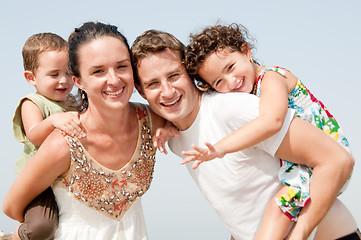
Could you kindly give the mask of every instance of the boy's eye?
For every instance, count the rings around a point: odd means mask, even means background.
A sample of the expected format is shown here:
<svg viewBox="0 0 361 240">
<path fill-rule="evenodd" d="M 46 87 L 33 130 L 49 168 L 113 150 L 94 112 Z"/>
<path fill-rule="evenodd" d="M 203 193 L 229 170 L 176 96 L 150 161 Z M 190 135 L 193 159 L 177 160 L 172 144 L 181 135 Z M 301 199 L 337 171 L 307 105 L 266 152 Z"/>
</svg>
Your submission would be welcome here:
<svg viewBox="0 0 361 240">
<path fill-rule="evenodd" d="M 56 77 L 60 74 L 56 73 L 52 73 L 51 75 L 52 77 Z"/>
<path fill-rule="evenodd" d="M 119 69 L 126 68 L 128 66 L 126 65 L 119 65 L 117 68 Z"/>
</svg>

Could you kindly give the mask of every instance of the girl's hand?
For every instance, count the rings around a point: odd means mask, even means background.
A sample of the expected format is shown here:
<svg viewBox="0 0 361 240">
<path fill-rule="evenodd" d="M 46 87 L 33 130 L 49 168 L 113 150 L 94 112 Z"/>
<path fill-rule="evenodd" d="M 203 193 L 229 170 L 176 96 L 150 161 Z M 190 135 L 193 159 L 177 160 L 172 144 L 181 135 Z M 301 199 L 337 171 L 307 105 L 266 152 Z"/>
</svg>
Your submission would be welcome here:
<svg viewBox="0 0 361 240">
<path fill-rule="evenodd" d="M 169 122 L 167 121 L 164 127 L 163 128 L 159 128 L 156 130 L 156 134 L 153 137 L 153 144 L 156 149 L 157 147 L 159 151 L 166 154 L 168 153 L 166 149 L 165 144 L 171 137 L 177 137 L 179 136 L 178 129 L 173 125 Z"/>
<path fill-rule="evenodd" d="M 70 111 L 69 112 L 59 113 L 52 114 L 49 118 L 51 118 L 52 124 L 55 128 L 63 131 L 69 135 L 70 136 L 75 136 L 79 138 L 79 139 L 85 137 L 86 135 L 85 130 L 81 127 L 81 123 L 79 117 L 79 113 Z"/>
<path fill-rule="evenodd" d="M 187 157 L 181 161 L 181 165 L 189 162 L 194 161 L 192 168 L 195 169 L 199 166 L 202 162 L 209 161 L 216 158 L 220 158 L 224 157 L 225 154 L 219 151 L 211 144 L 207 142 L 204 144 L 207 146 L 207 150 L 206 148 L 202 148 L 195 145 L 191 145 L 194 150 L 184 151 L 181 153 L 186 156 L 189 156 Z"/>
</svg>

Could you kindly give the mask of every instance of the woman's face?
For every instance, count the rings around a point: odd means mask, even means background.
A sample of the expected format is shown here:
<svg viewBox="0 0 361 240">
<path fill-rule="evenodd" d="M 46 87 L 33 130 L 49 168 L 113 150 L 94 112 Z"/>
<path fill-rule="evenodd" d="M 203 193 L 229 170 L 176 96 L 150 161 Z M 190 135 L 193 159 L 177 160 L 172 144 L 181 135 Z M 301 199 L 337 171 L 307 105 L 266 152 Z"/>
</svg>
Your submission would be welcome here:
<svg viewBox="0 0 361 240">
<path fill-rule="evenodd" d="M 89 102 L 89 107 L 98 106 L 102 111 L 108 109 L 121 108 L 128 105 L 129 100 L 132 94 L 134 85 L 133 74 L 130 57 L 127 47 L 120 39 L 109 36 L 104 36 L 93 40 L 81 46 L 78 51 L 79 67 L 80 78 L 73 77 L 74 81 L 80 89 L 84 90 L 87 94 Z"/>
</svg>

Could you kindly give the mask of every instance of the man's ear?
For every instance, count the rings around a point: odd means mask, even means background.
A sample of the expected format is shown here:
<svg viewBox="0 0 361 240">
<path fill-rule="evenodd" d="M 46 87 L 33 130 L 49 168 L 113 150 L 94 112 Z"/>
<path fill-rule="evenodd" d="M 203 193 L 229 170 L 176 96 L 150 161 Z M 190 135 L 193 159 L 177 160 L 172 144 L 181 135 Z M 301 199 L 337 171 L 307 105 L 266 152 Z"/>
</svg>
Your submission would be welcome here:
<svg viewBox="0 0 361 240">
<path fill-rule="evenodd" d="M 85 91 L 84 88 L 83 84 L 82 83 L 81 79 L 75 76 L 72 76 L 72 80 L 75 85 L 80 89 L 84 91 Z"/>
<path fill-rule="evenodd" d="M 24 71 L 24 76 L 27 82 L 32 85 L 34 86 L 36 85 L 35 78 L 35 74 L 31 71 L 28 70 Z"/>
<path fill-rule="evenodd" d="M 143 89 L 141 85 L 137 83 L 135 83 L 135 87 L 139 94 L 146 100 L 146 97 L 144 93 Z"/>
</svg>

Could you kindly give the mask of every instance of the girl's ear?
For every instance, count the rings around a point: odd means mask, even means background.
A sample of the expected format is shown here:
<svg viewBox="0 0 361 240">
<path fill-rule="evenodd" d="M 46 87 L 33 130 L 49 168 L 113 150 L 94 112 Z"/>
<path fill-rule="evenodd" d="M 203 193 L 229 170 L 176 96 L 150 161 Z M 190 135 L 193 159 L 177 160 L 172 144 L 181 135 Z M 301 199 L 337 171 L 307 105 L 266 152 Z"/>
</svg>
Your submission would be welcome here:
<svg viewBox="0 0 361 240">
<path fill-rule="evenodd" d="M 27 82 L 32 85 L 34 86 L 36 85 L 35 76 L 33 72 L 28 70 L 24 71 L 24 76 Z"/>
<path fill-rule="evenodd" d="M 86 92 L 85 90 L 82 82 L 81 79 L 75 76 L 72 76 L 72 80 L 75 85 L 80 89 Z"/>
<path fill-rule="evenodd" d="M 248 44 L 247 43 L 243 43 L 241 47 L 241 52 L 245 54 L 247 58 L 250 58 L 248 59 L 252 60 L 252 52 Z"/>
</svg>

